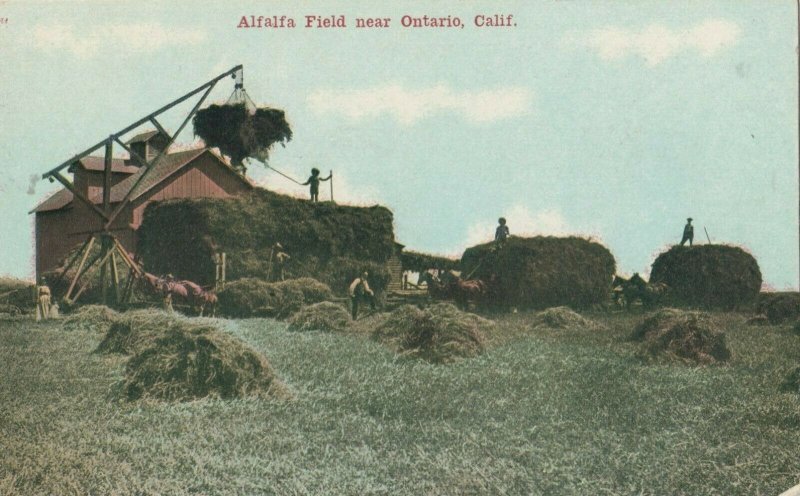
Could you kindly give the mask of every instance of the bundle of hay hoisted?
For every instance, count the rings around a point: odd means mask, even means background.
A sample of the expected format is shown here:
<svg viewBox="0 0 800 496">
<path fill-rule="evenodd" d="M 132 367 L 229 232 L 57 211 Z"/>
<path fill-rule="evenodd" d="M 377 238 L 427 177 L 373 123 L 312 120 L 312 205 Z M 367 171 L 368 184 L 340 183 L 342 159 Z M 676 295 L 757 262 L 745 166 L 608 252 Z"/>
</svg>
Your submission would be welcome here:
<svg viewBox="0 0 800 496">
<path fill-rule="evenodd" d="M 242 103 L 240 104 L 212 105 L 197 112 L 193 118 L 194 132 L 210 147 L 217 147 L 221 152 L 229 157 L 234 167 L 242 167 L 244 159 L 250 157 L 266 162 L 270 148 L 276 143 L 284 144 L 292 139 L 292 132 L 290 126 L 286 120 L 284 111 L 270 108 L 258 108 L 252 112 Z"/>
<path fill-rule="evenodd" d="M 605 328 L 603 325 L 586 318 L 582 316 L 568 307 L 561 306 L 561 307 L 550 308 L 535 314 L 532 319 L 529 325 L 529 330 L 601 330 Z"/>
<path fill-rule="evenodd" d="M 409 305 L 404 305 L 391 312 L 387 319 L 374 330 L 373 337 L 388 344 L 402 354 L 410 357 L 421 358 L 434 363 L 448 363 L 464 358 L 476 356 L 484 351 L 486 342 L 485 333 L 491 330 L 493 322 L 473 314 L 461 311 L 451 304 L 441 303 L 422 309 Z"/>
<path fill-rule="evenodd" d="M 347 310 L 340 304 L 325 301 L 304 307 L 289 319 L 288 331 L 316 331 L 339 332 L 345 331 L 351 322 L 351 317 Z"/>
<path fill-rule="evenodd" d="M 724 331 L 718 328 L 711 316 L 703 312 L 689 311 L 667 308 L 654 313 L 637 326 L 632 336 L 633 340 L 641 342 L 641 354 L 648 359 L 680 362 L 703 365 L 708 365 L 726 361 L 732 356 L 726 344 Z"/>
<path fill-rule="evenodd" d="M 233 398 L 247 396 L 290 397 L 288 390 L 276 377 L 270 365 L 262 355 L 207 321 L 201 322 L 155 310 L 142 310 L 119 315 L 98 347 L 98 352 L 131 354 L 126 367 L 122 388 L 125 398 L 131 401 L 148 398 L 172 401 L 184 401 L 208 397 Z"/>
<path fill-rule="evenodd" d="M 268 317 L 280 319 L 288 318 L 296 312 L 303 306 L 330 300 L 333 296 L 328 286 L 311 278 L 292 279 L 284 281 L 271 283 L 257 278 L 243 278 L 227 284 L 223 290 L 219 292 L 219 310 L 223 315 L 242 318 L 251 317 Z"/>
<path fill-rule="evenodd" d="M 496 305 L 508 305 L 524 308 L 545 308 L 559 306 L 583 307 L 605 302 L 608 298 L 612 278 L 615 271 L 615 261 L 613 255 L 601 244 L 579 237 L 560 237 L 539 236 L 530 238 L 510 237 L 504 244 L 488 243 L 471 247 L 464 252 L 461 261 L 462 274 L 488 282 L 492 287 L 491 295 Z"/>
<path fill-rule="evenodd" d="M 152 203 L 146 208 L 139 232 L 138 250 L 149 272 L 160 274 L 171 273 L 179 278 L 191 280 L 203 285 L 214 284 L 214 254 L 226 252 L 228 280 L 252 277 L 268 280 L 275 277 L 275 268 L 270 261 L 275 243 L 279 243 L 291 257 L 285 267 L 286 277 L 314 277 L 329 285 L 337 293 L 343 294 L 350 282 L 363 270 L 370 271 L 370 285 L 380 292 L 390 279 L 386 263 L 395 250 L 392 212 L 382 206 L 358 207 L 309 202 L 256 188 L 252 192 L 235 198 L 221 199 L 206 198 L 178 199 Z"/>
<path fill-rule="evenodd" d="M 715 308 L 729 310 L 749 307 L 755 303 L 761 287 L 762 279 L 759 267 L 754 257 L 740 248 L 726 245 L 699 245 L 694 247 L 674 246 L 657 257 L 653 264 L 650 279 L 650 283 L 665 283 L 670 289 L 670 299 L 676 304 L 696 307 Z"/>
</svg>

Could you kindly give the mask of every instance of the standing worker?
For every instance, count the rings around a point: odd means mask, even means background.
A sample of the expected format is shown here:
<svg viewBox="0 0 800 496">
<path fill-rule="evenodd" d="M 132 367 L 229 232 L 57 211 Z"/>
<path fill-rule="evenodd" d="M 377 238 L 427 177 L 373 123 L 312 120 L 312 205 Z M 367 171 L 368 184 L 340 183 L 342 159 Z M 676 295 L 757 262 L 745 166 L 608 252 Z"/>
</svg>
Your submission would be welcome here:
<svg viewBox="0 0 800 496">
<path fill-rule="evenodd" d="M 310 198 L 311 202 L 318 202 L 319 192 L 319 185 L 321 181 L 326 181 L 330 179 L 332 174 L 325 178 L 320 178 L 320 171 L 316 168 L 311 168 L 311 175 L 307 181 L 300 185 L 310 185 Z"/>
<path fill-rule="evenodd" d="M 498 221 L 499 224 L 496 230 L 495 237 L 495 242 L 500 243 L 504 242 L 509 237 L 510 233 L 508 226 L 506 224 L 506 219 L 502 216 Z"/>
<path fill-rule="evenodd" d="M 370 304 L 372 311 L 376 310 L 374 293 L 370 288 L 367 280 L 368 276 L 368 272 L 364 271 L 361 276 L 356 278 L 351 284 L 349 288 L 349 294 L 351 299 L 352 311 L 352 319 L 357 321 L 359 303 L 362 299 L 366 299 Z"/>
<path fill-rule="evenodd" d="M 683 246 L 687 240 L 691 248 L 693 241 L 693 227 L 691 223 L 693 219 L 691 218 L 687 218 L 687 223 L 684 228 L 683 233 L 682 239 L 679 245 Z"/>
<path fill-rule="evenodd" d="M 39 284 L 36 289 L 36 321 L 45 320 L 50 319 L 51 301 L 51 292 L 44 277 L 42 277 Z"/>
<path fill-rule="evenodd" d="M 276 242 L 271 249 L 271 256 L 268 279 L 275 281 L 285 281 L 285 271 L 286 265 L 291 257 L 288 253 L 285 252 L 282 246 L 279 242 Z"/>
</svg>

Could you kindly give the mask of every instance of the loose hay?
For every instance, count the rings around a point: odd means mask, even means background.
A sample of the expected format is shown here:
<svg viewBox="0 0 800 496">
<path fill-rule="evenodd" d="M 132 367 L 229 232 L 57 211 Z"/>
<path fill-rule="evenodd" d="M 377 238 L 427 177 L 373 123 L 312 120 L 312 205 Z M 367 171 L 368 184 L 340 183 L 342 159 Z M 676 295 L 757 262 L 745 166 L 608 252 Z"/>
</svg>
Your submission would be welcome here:
<svg viewBox="0 0 800 496">
<path fill-rule="evenodd" d="M 192 325 L 184 321 L 157 336 L 149 346 L 136 353 L 129 361 L 126 367 L 123 388 L 126 398 L 130 401 L 146 398 L 174 401 L 184 401 L 208 397 L 227 399 L 248 396 L 259 396 L 289 398 L 288 390 L 276 377 L 270 365 L 264 357 L 241 342 L 212 326 L 204 325 Z"/>
<path fill-rule="evenodd" d="M 674 309 L 663 309 L 650 316 L 637 326 L 631 338 L 641 342 L 640 354 L 649 359 L 683 362 L 704 365 L 708 365 L 726 361 L 732 356 L 726 344 L 724 331 L 717 328 L 711 316 L 703 312 L 685 311 Z"/>
<path fill-rule="evenodd" d="M 312 304 L 332 298 L 332 292 L 327 286 L 311 278 L 305 278 L 272 283 L 254 278 L 244 278 L 227 284 L 223 290 L 218 293 L 220 312 L 226 316 L 243 318 L 250 317 L 269 317 L 279 319 L 286 319 L 299 310 L 305 304 Z"/>
<path fill-rule="evenodd" d="M 795 320 L 800 316 L 800 293 L 796 292 L 777 292 L 775 293 L 761 293 L 758 298 L 758 302 L 756 306 L 756 313 L 765 315 L 771 324 L 776 325 Z"/>
<path fill-rule="evenodd" d="M 330 302 L 322 302 L 304 307 L 290 319 L 288 329 L 291 331 L 309 331 L 316 330 L 332 332 L 340 332 L 346 330 L 351 321 L 350 314 L 342 305 Z"/>
<path fill-rule="evenodd" d="M 572 237 L 563 238 L 538 236 L 530 238 L 511 237 L 503 244 L 488 243 L 471 247 L 464 252 L 461 261 L 462 272 L 491 283 L 493 302 L 497 306 L 508 305 L 524 308 L 546 308 L 564 305 L 579 308 L 606 302 L 615 268 L 614 256 L 602 245 L 584 238 Z"/>
<path fill-rule="evenodd" d="M 586 318 L 575 312 L 568 307 L 561 306 L 561 307 L 550 308 L 535 314 L 528 329 L 532 330 L 600 330 L 605 328 L 603 325 Z"/>
<path fill-rule="evenodd" d="M 670 289 L 670 297 L 676 304 L 689 306 L 730 310 L 749 307 L 756 302 L 762 282 L 760 270 L 754 257 L 740 248 L 726 245 L 701 245 L 693 247 L 674 246 L 657 257 L 652 266 L 650 283 L 665 283 Z"/>
<path fill-rule="evenodd" d="M 110 328 L 119 318 L 120 314 L 114 310 L 104 305 L 87 305 L 79 308 L 70 314 L 63 320 L 62 329 L 66 331 L 85 330 L 98 333 L 106 333 Z"/>
<path fill-rule="evenodd" d="M 104 353 L 134 354 L 150 346 L 153 342 L 172 328 L 187 325 L 188 319 L 159 310 L 148 309 L 122 313 L 111 325 L 104 338 L 98 346 L 96 352 Z"/>
<path fill-rule="evenodd" d="M 486 338 L 484 333 L 494 327 L 492 322 L 473 314 L 461 311 L 451 304 L 443 303 L 433 305 L 422 310 L 410 305 L 404 305 L 394 310 L 385 321 L 373 333 L 373 337 L 388 344 L 404 355 L 416 358 L 421 358 L 433 363 L 448 363 L 464 358 L 477 356 L 485 350 Z"/>
<path fill-rule="evenodd" d="M 34 304 L 35 298 L 35 285 L 30 282 L 24 280 L 8 277 L 0 277 L 0 305 L 3 313 L 15 314 L 22 313 L 32 313 L 35 308 Z"/>
<path fill-rule="evenodd" d="M 800 367 L 796 367 L 787 375 L 783 384 L 781 388 L 783 390 L 800 394 Z"/>
<path fill-rule="evenodd" d="M 249 277 L 269 280 L 271 247 L 279 241 L 291 258 L 284 269 L 288 278 L 315 277 L 343 295 L 353 271 L 369 270 L 371 275 L 386 274 L 385 280 L 378 276 L 369 280 L 374 289 L 380 291 L 389 279 L 384 265 L 394 251 L 393 217 L 388 208 L 377 206 L 367 208 L 308 202 L 257 188 L 250 193 L 227 199 L 200 198 L 192 199 L 177 199 L 151 203 L 145 210 L 143 222 L 139 230 L 138 254 L 142 256 L 148 271 L 155 273 L 171 273 L 180 278 L 194 281 L 202 285 L 213 284 L 214 267 L 213 253 L 225 252 L 227 259 L 227 277 L 229 281 Z"/>
<path fill-rule="evenodd" d="M 747 325 L 756 326 L 765 326 L 770 324 L 768 317 L 764 315 L 755 315 L 747 320 L 746 323 Z"/>
</svg>

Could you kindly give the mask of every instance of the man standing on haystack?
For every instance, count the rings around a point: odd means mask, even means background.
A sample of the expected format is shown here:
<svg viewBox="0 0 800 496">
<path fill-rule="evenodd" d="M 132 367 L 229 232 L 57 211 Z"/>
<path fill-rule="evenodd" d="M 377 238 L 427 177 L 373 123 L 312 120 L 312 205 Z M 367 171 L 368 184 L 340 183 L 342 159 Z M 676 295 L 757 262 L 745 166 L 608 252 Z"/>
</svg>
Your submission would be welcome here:
<svg viewBox="0 0 800 496">
<path fill-rule="evenodd" d="M 495 239 L 496 243 L 500 244 L 506 241 L 510 234 L 509 228 L 506 224 L 506 219 L 502 216 L 498 221 L 499 224 L 496 230 Z"/>
<path fill-rule="evenodd" d="M 321 178 L 319 169 L 315 168 L 311 168 L 311 175 L 307 181 L 300 185 L 310 185 L 310 198 L 311 202 L 319 202 L 319 185 L 321 181 L 326 181 L 332 178 L 332 174 L 325 178 Z"/>
<path fill-rule="evenodd" d="M 42 277 L 39 284 L 36 289 L 36 321 L 45 320 L 49 319 L 51 315 L 51 292 L 46 282 L 45 278 Z"/>
<path fill-rule="evenodd" d="M 362 299 L 366 299 L 374 312 L 376 309 L 374 293 L 370 288 L 368 282 L 368 272 L 364 271 L 361 276 L 356 278 L 351 284 L 349 288 L 349 292 L 352 308 L 352 320 L 357 320 L 359 304 Z"/>
<path fill-rule="evenodd" d="M 691 218 L 687 218 L 687 223 L 684 228 L 682 239 L 679 245 L 683 246 L 688 239 L 688 241 L 691 248 L 693 241 L 693 227 L 691 223 L 693 219 Z"/>
</svg>

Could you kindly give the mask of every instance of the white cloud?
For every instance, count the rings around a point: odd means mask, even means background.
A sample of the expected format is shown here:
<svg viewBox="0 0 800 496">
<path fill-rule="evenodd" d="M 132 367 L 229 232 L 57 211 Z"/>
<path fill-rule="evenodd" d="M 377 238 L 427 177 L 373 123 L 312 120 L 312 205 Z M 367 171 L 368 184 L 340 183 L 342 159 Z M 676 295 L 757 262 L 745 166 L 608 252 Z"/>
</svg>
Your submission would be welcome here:
<svg viewBox="0 0 800 496">
<path fill-rule="evenodd" d="M 681 29 L 673 29 L 657 24 L 652 24 L 639 30 L 629 29 L 611 26 L 582 33 L 571 33 L 565 37 L 565 42 L 570 45 L 586 47 L 595 51 L 602 60 L 617 60 L 632 55 L 644 58 L 648 66 L 655 66 L 667 59 L 684 52 L 695 52 L 704 57 L 710 57 L 737 42 L 742 31 L 738 24 L 724 19 L 708 19 L 689 28 Z"/>
<path fill-rule="evenodd" d="M 42 24 L 35 27 L 32 33 L 32 40 L 35 48 L 45 51 L 66 51 L 79 58 L 90 58 L 109 48 L 128 50 L 138 52 L 153 52 L 165 47 L 173 47 L 183 45 L 194 45 L 204 42 L 207 37 L 206 31 L 195 28 L 170 27 L 157 23 L 140 23 L 126 24 L 89 25 L 76 28 L 72 26 L 60 24 Z"/>
<path fill-rule="evenodd" d="M 520 87 L 503 87 L 494 89 L 471 91 L 458 91 L 441 84 L 430 88 L 408 89 L 398 84 L 387 84 L 371 88 L 351 90 L 334 90 L 322 89 L 314 91 L 307 99 L 307 103 L 313 111 L 323 114 L 327 113 L 338 114 L 355 121 L 374 118 L 387 113 L 403 125 L 410 125 L 420 120 L 442 112 L 451 112 L 460 115 L 470 123 L 485 123 L 519 116 L 529 112 L 533 97 L 528 89 Z"/>
</svg>

